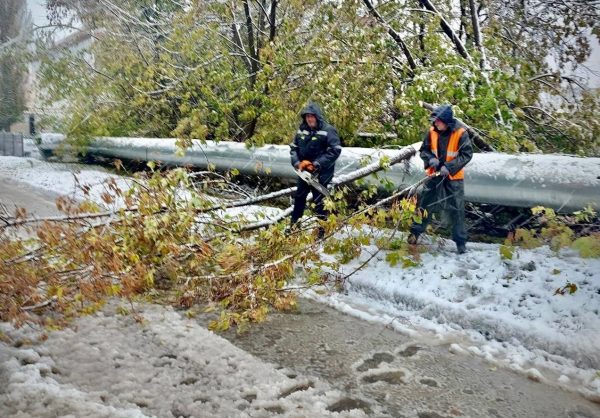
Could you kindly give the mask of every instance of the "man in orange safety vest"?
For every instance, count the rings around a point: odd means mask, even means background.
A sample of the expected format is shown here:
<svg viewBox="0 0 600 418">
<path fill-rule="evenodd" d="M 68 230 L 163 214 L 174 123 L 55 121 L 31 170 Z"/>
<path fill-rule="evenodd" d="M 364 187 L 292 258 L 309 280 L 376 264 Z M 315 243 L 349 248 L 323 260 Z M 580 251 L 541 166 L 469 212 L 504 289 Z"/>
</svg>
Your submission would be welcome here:
<svg viewBox="0 0 600 418">
<path fill-rule="evenodd" d="M 465 127 L 454 118 L 452 107 L 448 105 L 443 105 L 436 108 L 431 115 L 432 124 L 423 141 L 420 151 L 420 157 L 424 162 L 426 174 L 433 177 L 425 185 L 418 201 L 419 208 L 427 210 L 427 215 L 423 217 L 421 223 L 413 223 L 408 240 L 408 244 L 415 245 L 420 234 L 424 233 L 430 220 L 431 213 L 446 210 L 452 225 L 452 238 L 457 247 L 457 251 L 460 255 L 466 251 L 467 234 L 465 227 L 464 188 L 464 167 L 471 160 L 473 153 L 471 141 Z"/>
</svg>

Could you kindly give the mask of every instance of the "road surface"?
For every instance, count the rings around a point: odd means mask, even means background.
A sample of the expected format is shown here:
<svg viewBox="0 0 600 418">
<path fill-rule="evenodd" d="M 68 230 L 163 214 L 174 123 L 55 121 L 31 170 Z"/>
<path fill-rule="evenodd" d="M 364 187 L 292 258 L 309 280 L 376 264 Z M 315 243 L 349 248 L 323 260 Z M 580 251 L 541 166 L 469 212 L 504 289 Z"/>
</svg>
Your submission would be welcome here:
<svg viewBox="0 0 600 418">
<path fill-rule="evenodd" d="M 494 367 L 478 357 L 450 353 L 448 345 L 404 336 L 379 324 L 374 324 L 349 316 L 310 300 L 301 298 L 298 311 L 291 313 L 273 313 L 266 323 L 252 326 L 249 331 L 238 335 L 235 331 L 224 333 L 224 337 L 243 350 L 285 371 L 290 377 L 298 375 L 309 381 L 324 381 L 346 395 L 329 408 L 333 411 L 346 411 L 357 408 L 374 417 L 402 417 L 433 418 L 448 417 L 600 418 L 600 405 L 591 402 L 576 394 L 530 380 L 521 375 Z M 8 207 L 23 206 L 31 213 L 41 216 L 53 214 L 55 196 L 9 179 L 0 179 L 0 202 Z M 136 354 L 144 364 L 152 364 L 157 361 L 155 348 L 136 345 L 128 332 L 113 336 L 115 345 L 122 347 L 135 346 Z M 86 392 L 117 390 L 122 375 L 118 375 L 118 369 L 107 367 L 103 381 L 85 381 Z M 69 368 L 79 366 L 56 358 L 62 372 L 56 379 L 79 388 L 83 384 L 75 371 L 69 372 Z M 203 326 L 210 318 L 209 313 L 196 318 Z M 144 412 L 150 415 L 161 415 L 149 405 Z"/>
</svg>

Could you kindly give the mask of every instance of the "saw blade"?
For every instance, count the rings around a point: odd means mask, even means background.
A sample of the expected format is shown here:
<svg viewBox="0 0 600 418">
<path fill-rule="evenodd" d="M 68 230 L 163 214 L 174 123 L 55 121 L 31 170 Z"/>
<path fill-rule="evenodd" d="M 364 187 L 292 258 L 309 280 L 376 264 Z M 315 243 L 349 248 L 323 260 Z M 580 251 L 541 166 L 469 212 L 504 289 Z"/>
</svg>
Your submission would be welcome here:
<svg viewBox="0 0 600 418">
<path fill-rule="evenodd" d="M 326 197 L 330 197 L 330 192 L 326 187 L 319 183 L 317 179 L 313 177 L 310 173 L 306 171 L 302 171 L 295 169 L 296 174 L 304 181 L 309 185 L 314 188 Z"/>
</svg>

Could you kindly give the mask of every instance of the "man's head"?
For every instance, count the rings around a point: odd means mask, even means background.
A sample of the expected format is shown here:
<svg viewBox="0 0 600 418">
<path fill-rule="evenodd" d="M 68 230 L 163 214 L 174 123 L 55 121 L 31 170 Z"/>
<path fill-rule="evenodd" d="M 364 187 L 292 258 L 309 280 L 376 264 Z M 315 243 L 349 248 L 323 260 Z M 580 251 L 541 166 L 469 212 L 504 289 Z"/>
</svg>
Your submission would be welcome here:
<svg viewBox="0 0 600 418">
<path fill-rule="evenodd" d="M 311 129 L 320 129 L 325 120 L 321 109 L 318 104 L 313 102 L 309 102 L 305 108 L 300 113 L 304 124 Z"/>
<path fill-rule="evenodd" d="M 441 105 L 434 110 L 430 116 L 430 120 L 437 130 L 443 132 L 456 122 L 455 121 L 451 105 Z"/>
<path fill-rule="evenodd" d="M 313 129 L 317 128 L 318 124 L 318 119 L 316 115 L 311 113 L 308 113 L 304 115 L 305 120 L 308 126 L 312 129 Z"/>
</svg>

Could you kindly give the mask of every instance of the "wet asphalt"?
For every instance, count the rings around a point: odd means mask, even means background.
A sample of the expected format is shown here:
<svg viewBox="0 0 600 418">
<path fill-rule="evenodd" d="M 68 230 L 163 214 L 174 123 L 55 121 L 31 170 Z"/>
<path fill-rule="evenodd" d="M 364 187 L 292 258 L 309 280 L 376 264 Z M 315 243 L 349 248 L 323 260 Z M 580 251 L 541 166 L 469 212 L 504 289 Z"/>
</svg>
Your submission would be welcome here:
<svg viewBox="0 0 600 418">
<path fill-rule="evenodd" d="M 296 312 L 272 313 L 265 323 L 253 325 L 245 332 L 228 331 L 222 335 L 238 347 L 283 370 L 290 376 L 298 375 L 304 378 L 322 379 L 346 394 L 330 409 L 342 411 L 358 408 L 373 417 L 439 418 L 443 417 L 566 418 L 600 418 L 600 405 L 593 403 L 574 393 L 531 380 L 514 372 L 496 367 L 475 356 L 450 353 L 448 345 L 427 344 L 413 340 L 381 324 L 374 324 L 348 315 L 309 299 L 300 299 Z"/>
</svg>

